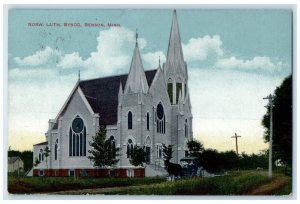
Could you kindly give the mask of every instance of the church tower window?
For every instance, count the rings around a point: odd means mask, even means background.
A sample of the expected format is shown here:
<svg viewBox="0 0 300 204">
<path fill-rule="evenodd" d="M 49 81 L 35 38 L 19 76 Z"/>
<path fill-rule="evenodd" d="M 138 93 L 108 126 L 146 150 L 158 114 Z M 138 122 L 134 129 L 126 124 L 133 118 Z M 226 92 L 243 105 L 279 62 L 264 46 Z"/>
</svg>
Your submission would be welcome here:
<svg viewBox="0 0 300 204">
<path fill-rule="evenodd" d="M 172 105 L 173 97 L 173 83 L 171 77 L 168 81 L 168 88 L 167 86 L 168 90 L 168 94 L 170 99 L 170 101 Z"/>
<path fill-rule="evenodd" d="M 133 152 L 133 143 L 131 139 L 129 139 L 127 143 L 127 158 L 132 158 Z"/>
<path fill-rule="evenodd" d="M 160 133 L 165 134 L 165 116 L 164 109 L 161 103 L 160 102 L 157 106 L 156 114 L 157 120 L 157 124 L 156 122 L 157 128 L 157 132 Z"/>
<path fill-rule="evenodd" d="M 183 91 L 182 88 L 182 86 L 181 79 L 178 79 L 178 82 L 176 84 L 176 105 L 178 103 L 179 97 L 179 93 Z"/>
<path fill-rule="evenodd" d="M 187 119 L 185 119 L 185 137 L 188 137 L 188 126 Z"/>
<path fill-rule="evenodd" d="M 147 112 L 147 130 L 149 130 L 150 126 L 149 128 L 150 124 L 150 121 L 149 112 Z"/>
<path fill-rule="evenodd" d="M 132 129 L 132 113 L 130 110 L 128 113 L 128 129 Z"/>
<path fill-rule="evenodd" d="M 86 128 L 82 119 L 78 116 L 73 120 L 73 121 L 69 131 L 69 156 L 86 156 L 86 133 Z"/>
<path fill-rule="evenodd" d="M 57 138 L 55 143 L 54 150 L 54 160 L 57 160 L 58 152 L 58 140 Z"/>
</svg>

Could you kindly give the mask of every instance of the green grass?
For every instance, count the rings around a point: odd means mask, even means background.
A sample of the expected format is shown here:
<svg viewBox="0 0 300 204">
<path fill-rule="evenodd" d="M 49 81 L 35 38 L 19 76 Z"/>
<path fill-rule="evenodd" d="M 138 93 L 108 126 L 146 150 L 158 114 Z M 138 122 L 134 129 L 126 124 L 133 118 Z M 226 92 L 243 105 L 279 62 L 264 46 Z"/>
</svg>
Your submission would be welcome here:
<svg viewBox="0 0 300 204">
<path fill-rule="evenodd" d="M 67 190 L 83 189 L 92 188 L 117 187 L 135 185 L 144 185 L 163 182 L 166 179 L 157 177 L 139 178 L 79 178 L 75 179 L 70 177 L 28 177 L 18 178 L 8 176 L 8 192 L 13 194 L 36 193 L 49 192 L 53 192 Z"/>
<path fill-rule="evenodd" d="M 198 177 L 181 179 L 174 182 L 166 181 L 166 179 L 157 177 L 137 178 L 78 178 L 76 179 L 68 177 L 61 178 L 55 177 L 42 177 L 20 178 L 8 177 L 8 189 L 10 193 L 46 193 L 70 190 L 74 190 L 71 194 L 81 194 L 76 190 L 83 189 L 88 189 L 83 191 L 90 194 L 97 193 L 112 195 L 253 195 L 255 191 L 259 195 L 289 195 L 292 191 L 292 178 L 280 173 L 274 173 L 274 179 L 270 182 L 267 176 L 267 172 L 249 171 L 236 171 L 224 176 L 209 178 L 202 178 Z M 68 192 L 62 192 L 64 193 L 68 194 Z"/>
<path fill-rule="evenodd" d="M 245 195 L 251 193 L 251 191 L 261 185 L 265 184 L 269 181 L 265 172 L 259 172 L 244 171 L 240 172 L 233 172 L 226 176 L 210 178 L 194 178 L 178 180 L 174 182 L 166 182 L 158 184 L 154 184 L 146 186 L 134 187 L 127 189 L 116 191 L 107 192 L 106 194 L 115 194 L 122 195 L 126 194 L 133 195 Z M 285 192 L 289 192 L 288 187 Z"/>
</svg>

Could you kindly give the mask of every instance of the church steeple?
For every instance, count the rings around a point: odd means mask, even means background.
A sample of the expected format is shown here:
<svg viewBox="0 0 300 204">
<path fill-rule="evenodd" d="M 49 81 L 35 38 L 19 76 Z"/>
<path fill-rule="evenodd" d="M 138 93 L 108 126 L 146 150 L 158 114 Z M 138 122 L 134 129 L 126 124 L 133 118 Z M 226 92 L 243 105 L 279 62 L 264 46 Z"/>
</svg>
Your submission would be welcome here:
<svg viewBox="0 0 300 204">
<path fill-rule="evenodd" d="M 184 73 L 185 71 L 185 64 L 183 54 L 179 29 L 177 18 L 176 9 L 175 11 L 174 9 L 173 14 L 171 29 L 169 41 L 167 57 L 166 62 L 166 68 L 165 72 L 177 73 L 179 72 Z"/>
<path fill-rule="evenodd" d="M 136 44 L 134 50 L 133 57 L 131 63 L 131 65 L 126 84 L 124 93 L 133 92 L 133 93 L 137 93 L 141 92 L 143 93 L 147 93 L 149 88 L 143 66 L 142 62 L 138 45 L 138 35 L 136 31 Z"/>
<path fill-rule="evenodd" d="M 186 64 L 184 60 L 179 29 L 177 18 L 176 10 L 174 10 L 173 15 L 170 35 L 168 47 L 168 51 L 166 61 L 163 66 L 163 70 L 165 75 L 169 95 L 171 104 L 178 104 L 179 99 L 180 95 L 180 90 L 182 93 L 183 101 L 187 93 L 185 91 L 187 84 L 188 77 Z"/>
</svg>

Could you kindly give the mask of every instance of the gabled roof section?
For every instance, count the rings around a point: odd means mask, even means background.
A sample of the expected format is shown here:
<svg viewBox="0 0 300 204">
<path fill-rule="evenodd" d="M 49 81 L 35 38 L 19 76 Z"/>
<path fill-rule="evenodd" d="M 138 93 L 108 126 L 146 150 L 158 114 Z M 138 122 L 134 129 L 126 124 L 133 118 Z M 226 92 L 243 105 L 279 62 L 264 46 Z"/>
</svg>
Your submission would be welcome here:
<svg viewBox="0 0 300 204">
<path fill-rule="evenodd" d="M 142 62 L 139 49 L 138 47 L 138 43 L 137 42 L 134 51 L 130 69 L 125 87 L 125 93 L 131 92 L 136 93 L 142 92 L 143 93 L 147 93 L 149 88 L 146 78 Z"/>
<path fill-rule="evenodd" d="M 179 29 L 177 18 L 176 10 L 174 10 L 173 13 L 173 17 L 172 22 L 170 35 L 168 49 L 167 57 L 166 62 L 166 69 L 174 69 L 168 71 L 175 72 L 179 71 L 175 69 L 183 69 L 185 66 L 183 54 Z"/>
<path fill-rule="evenodd" d="M 9 164 L 13 164 L 15 162 L 19 159 L 21 158 L 17 156 L 11 156 L 13 157 L 8 157 L 8 162 Z"/>
<path fill-rule="evenodd" d="M 100 78 L 89 80 L 80 81 L 79 86 L 87 100 L 94 112 L 100 115 L 99 121 L 101 125 L 111 125 L 117 123 L 118 99 L 120 84 L 124 87 L 127 80 L 128 75 L 118 75 L 115 76 Z M 144 73 L 147 85 L 151 86 L 154 77 L 156 72 L 156 68 L 155 70 L 149 70 Z"/>
<path fill-rule="evenodd" d="M 44 142 L 32 145 L 34 146 L 47 145 L 48 145 L 48 141 Z"/>
</svg>

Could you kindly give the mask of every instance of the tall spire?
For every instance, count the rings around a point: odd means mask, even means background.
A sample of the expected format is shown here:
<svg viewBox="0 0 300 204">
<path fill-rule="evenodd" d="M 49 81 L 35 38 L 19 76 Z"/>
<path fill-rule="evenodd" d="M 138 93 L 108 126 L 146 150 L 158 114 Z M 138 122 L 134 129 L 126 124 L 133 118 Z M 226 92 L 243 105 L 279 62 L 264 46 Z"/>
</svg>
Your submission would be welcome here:
<svg viewBox="0 0 300 204">
<path fill-rule="evenodd" d="M 169 41 L 167 57 L 166 62 L 166 69 L 172 69 L 172 71 L 172 72 L 176 72 L 180 71 L 177 69 L 179 69 L 184 72 L 185 63 L 184 62 L 183 54 L 179 29 L 177 18 L 176 9 L 175 11 L 174 9 L 173 14 L 171 29 Z M 171 71 L 171 70 L 165 70 L 167 71 Z"/>
<path fill-rule="evenodd" d="M 137 41 L 137 39 L 138 35 L 136 31 L 136 44 L 134 50 L 133 57 L 131 63 L 131 65 L 127 80 L 126 82 L 124 94 L 125 93 L 131 92 L 136 93 L 140 92 L 144 93 L 147 93 L 149 88 L 143 66 Z"/>
<path fill-rule="evenodd" d="M 136 42 L 136 46 L 138 46 L 138 29 L 136 27 L 136 36 L 135 34 Z"/>
</svg>

